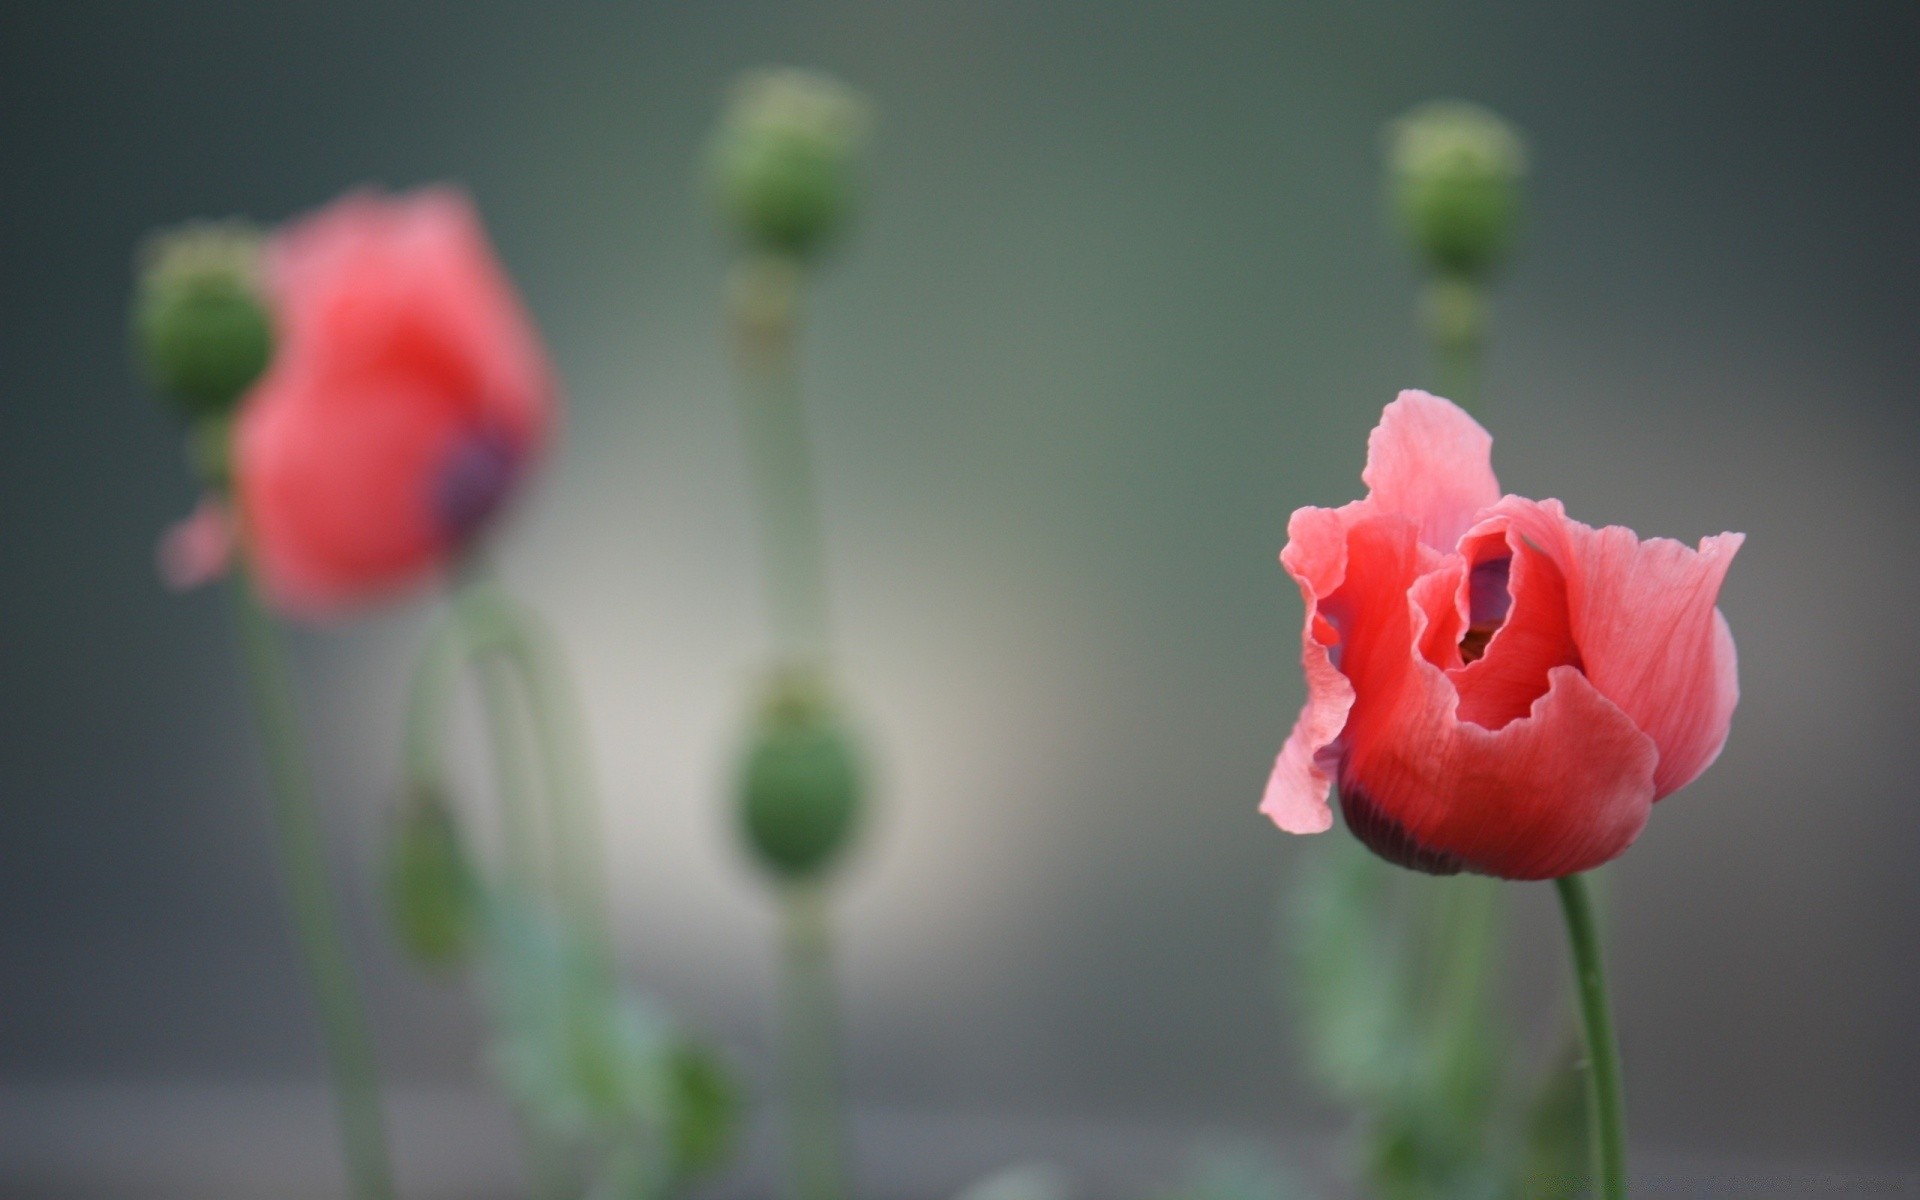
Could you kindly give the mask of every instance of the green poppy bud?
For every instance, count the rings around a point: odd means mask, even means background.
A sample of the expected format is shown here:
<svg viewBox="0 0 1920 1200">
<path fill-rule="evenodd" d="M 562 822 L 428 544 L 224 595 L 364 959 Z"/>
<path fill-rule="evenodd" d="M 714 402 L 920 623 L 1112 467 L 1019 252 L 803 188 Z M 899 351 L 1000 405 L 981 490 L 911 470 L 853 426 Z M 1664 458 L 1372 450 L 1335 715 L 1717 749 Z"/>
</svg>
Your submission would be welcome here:
<svg viewBox="0 0 1920 1200">
<path fill-rule="evenodd" d="M 1388 171 L 1395 214 L 1416 251 L 1433 271 L 1448 275 L 1480 279 L 1498 267 L 1508 255 L 1517 236 L 1526 163 L 1525 145 L 1514 127 L 1486 108 L 1457 100 L 1422 104 L 1393 122 L 1388 131 Z"/>
<path fill-rule="evenodd" d="M 742 830 L 746 842 L 763 866 L 784 882 L 795 882 L 818 875 L 832 864 L 848 846 L 858 822 L 863 792 L 860 766 L 852 738 L 823 681 L 811 673 L 792 672 L 776 676 L 750 735 L 740 789 Z"/>
<path fill-rule="evenodd" d="M 164 232 L 150 239 L 141 256 L 133 308 L 133 331 L 138 359 L 149 380 L 187 419 L 227 416 L 270 362 L 273 345 L 272 323 L 263 292 L 260 267 L 261 238 L 254 230 L 238 223 L 202 223 Z"/>
<path fill-rule="evenodd" d="M 857 192 L 856 168 L 871 125 L 868 106 L 856 92 L 828 76 L 798 69 L 765 69 L 741 76 L 710 147 L 708 167 L 713 195 L 725 219 L 754 247 L 803 258 L 815 252 L 843 227 L 854 208 Z"/>
<path fill-rule="evenodd" d="M 390 852 L 388 890 L 390 913 L 398 941 L 420 964 L 434 968 L 450 968 L 464 965 L 474 949 L 482 920 L 481 885 L 449 806 L 437 790 L 414 790 L 405 804 Z"/>
</svg>

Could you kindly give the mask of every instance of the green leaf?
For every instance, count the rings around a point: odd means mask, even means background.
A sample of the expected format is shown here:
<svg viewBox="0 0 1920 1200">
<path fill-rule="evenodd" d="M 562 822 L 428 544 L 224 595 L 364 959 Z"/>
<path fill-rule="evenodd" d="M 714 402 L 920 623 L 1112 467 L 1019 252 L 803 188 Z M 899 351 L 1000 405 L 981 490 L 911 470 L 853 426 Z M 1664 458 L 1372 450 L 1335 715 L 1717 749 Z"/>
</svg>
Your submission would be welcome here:
<svg viewBox="0 0 1920 1200">
<path fill-rule="evenodd" d="M 1585 1057 L 1577 1031 L 1571 1031 L 1537 1089 L 1526 1112 L 1523 1147 L 1513 1195 L 1528 1200 L 1564 1200 L 1587 1195 L 1592 1170 Z"/>
<path fill-rule="evenodd" d="M 1305 864 L 1287 898 L 1286 926 L 1291 934 L 1287 964 L 1291 968 L 1283 982 L 1298 1010 L 1309 1067 L 1331 1093 L 1347 1102 L 1365 1106 L 1393 1096 L 1404 1084 L 1413 1056 L 1413 1017 L 1407 1005 L 1409 970 L 1400 935 L 1387 915 L 1393 868 L 1345 838 L 1316 851 Z"/>
<path fill-rule="evenodd" d="M 644 997 L 619 988 L 606 964 L 580 933 L 519 895 L 508 894 L 492 907 L 483 977 L 495 1031 L 490 1056 L 494 1070 L 525 1119 L 567 1159 L 586 1165 L 593 1197 L 653 1197 L 722 1165 L 733 1150 L 739 1118 L 738 1091 L 720 1055 L 681 1032 L 667 1014 Z"/>
<path fill-rule="evenodd" d="M 666 1140 L 670 1169 L 675 1178 L 686 1179 L 708 1174 L 724 1164 L 736 1146 L 742 1106 L 739 1088 L 724 1060 L 710 1047 L 683 1040 L 670 1049 L 665 1066 L 669 1092 L 666 1107 Z"/>
</svg>

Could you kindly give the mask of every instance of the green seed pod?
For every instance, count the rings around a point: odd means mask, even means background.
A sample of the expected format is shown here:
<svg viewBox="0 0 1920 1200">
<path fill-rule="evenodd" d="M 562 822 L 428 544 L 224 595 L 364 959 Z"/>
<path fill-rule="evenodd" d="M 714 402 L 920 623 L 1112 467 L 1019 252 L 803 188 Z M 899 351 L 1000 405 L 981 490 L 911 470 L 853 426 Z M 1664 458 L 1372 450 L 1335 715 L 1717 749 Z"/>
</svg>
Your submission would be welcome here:
<svg viewBox="0 0 1920 1200">
<path fill-rule="evenodd" d="M 411 793 L 400 816 L 389 858 L 389 905 L 396 936 L 406 951 L 424 966 L 445 970 L 464 965 L 470 958 L 480 932 L 482 888 L 448 804 L 436 790 L 422 789 Z"/>
<path fill-rule="evenodd" d="M 149 380 L 189 420 L 229 415 L 269 363 L 273 346 L 273 330 L 260 279 L 260 236 L 240 223 L 203 223 L 166 231 L 151 238 L 142 252 L 133 307 L 133 331 L 138 359 Z"/>
<path fill-rule="evenodd" d="M 1496 269 L 1509 254 L 1518 234 L 1526 160 L 1524 142 L 1514 128 L 1487 108 L 1461 101 L 1440 101 L 1418 106 L 1391 124 L 1387 140 L 1389 185 L 1395 214 L 1411 244 L 1429 268 L 1442 274 L 1480 280 Z"/>
<path fill-rule="evenodd" d="M 840 856 L 851 840 L 860 815 L 862 790 L 861 769 L 852 739 L 824 684 L 812 674 L 792 673 L 776 677 L 750 734 L 740 789 L 743 837 L 761 864 L 786 883 L 818 876 Z"/>
<path fill-rule="evenodd" d="M 870 126 L 869 107 L 856 92 L 828 76 L 796 69 L 768 69 L 746 73 L 737 83 L 708 153 L 708 175 L 714 198 L 725 220 L 756 248 L 799 257 L 811 256 L 839 232 L 851 215 L 857 195 L 857 166 Z"/>
</svg>

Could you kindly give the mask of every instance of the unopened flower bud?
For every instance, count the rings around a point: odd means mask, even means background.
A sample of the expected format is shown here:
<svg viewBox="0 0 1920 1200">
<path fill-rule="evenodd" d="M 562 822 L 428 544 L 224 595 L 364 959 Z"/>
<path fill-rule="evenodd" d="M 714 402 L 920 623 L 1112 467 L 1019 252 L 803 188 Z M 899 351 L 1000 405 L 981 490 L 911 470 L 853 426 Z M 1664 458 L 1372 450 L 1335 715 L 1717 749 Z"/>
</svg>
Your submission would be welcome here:
<svg viewBox="0 0 1920 1200">
<path fill-rule="evenodd" d="M 466 963 L 479 936 L 482 897 L 479 879 L 445 797 L 432 788 L 419 788 L 409 794 L 396 831 L 389 864 L 389 908 L 399 942 L 422 965 L 438 968 L 452 968 Z"/>
<path fill-rule="evenodd" d="M 1420 105 L 1398 119 L 1388 129 L 1388 166 L 1392 199 L 1397 217 L 1418 255 L 1437 273 L 1478 279 L 1500 266 L 1510 251 L 1518 231 L 1526 159 L 1524 143 L 1512 126 L 1485 107 L 1461 101 L 1441 101 Z"/>
<path fill-rule="evenodd" d="M 775 678 L 750 734 L 740 789 L 742 835 L 760 863 L 782 881 L 795 882 L 818 875 L 835 862 L 850 842 L 859 818 L 863 791 L 860 765 L 852 738 L 824 683 L 812 673 L 791 673 Z"/>
<path fill-rule="evenodd" d="M 856 202 L 858 162 L 870 125 L 869 107 L 856 92 L 828 76 L 797 69 L 763 69 L 740 77 L 710 149 L 708 166 L 713 194 L 726 220 L 756 248 L 804 257 L 819 249 L 845 224 Z"/>
<path fill-rule="evenodd" d="M 187 225 L 155 236 L 144 248 L 138 272 L 133 318 L 137 357 L 150 381 L 189 419 L 228 415 L 268 365 L 273 347 L 273 328 L 261 285 L 261 239 L 253 229 L 237 223 Z"/>
</svg>

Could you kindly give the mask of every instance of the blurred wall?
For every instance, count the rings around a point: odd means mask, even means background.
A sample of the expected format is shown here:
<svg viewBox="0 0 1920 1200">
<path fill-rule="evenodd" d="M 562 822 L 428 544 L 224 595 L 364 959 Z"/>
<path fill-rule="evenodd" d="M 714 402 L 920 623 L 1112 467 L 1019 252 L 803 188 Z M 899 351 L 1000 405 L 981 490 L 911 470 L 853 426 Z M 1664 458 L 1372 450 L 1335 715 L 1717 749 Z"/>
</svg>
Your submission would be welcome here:
<svg viewBox="0 0 1920 1200">
<path fill-rule="evenodd" d="M 154 536 L 193 502 L 174 433 L 131 376 L 124 345 L 130 252 L 147 228 L 207 213 L 281 219 L 361 182 L 463 181 L 478 199 L 570 385 L 568 444 L 505 536 L 504 572 L 556 622 L 579 669 L 611 805 L 622 929 L 635 977 L 709 1020 L 749 1060 L 761 1058 L 768 911 L 726 838 L 727 756 L 762 637 L 756 559 L 715 317 L 723 258 L 690 175 L 729 75 L 768 60 L 824 66 L 867 88 L 881 108 L 869 216 L 814 298 L 808 372 L 846 666 L 884 770 L 883 813 L 847 892 L 845 958 L 857 1099 L 870 1105 L 1048 1111 L 1290 1129 L 1333 1119 L 1299 1075 L 1272 985 L 1273 906 L 1288 870 L 1323 847 L 1278 835 L 1253 812 L 1265 771 L 1298 706 L 1298 596 L 1274 562 L 1291 508 L 1357 496 L 1365 433 L 1395 389 L 1424 380 L 1407 268 L 1379 213 L 1377 129 L 1411 101 L 1457 93 L 1493 104 L 1529 132 L 1537 168 L 1527 248 L 1499 301 L 1488 414 L 1504 485 L 1649 534 L 1749 533 L 1722 602 L 1739 638 L 1745 699 L 1721 765 L 1657 812 L 1643 843 L 1611 872 L 1613 950 L 1639 1138 L 1675 1150 L 1855 1161 L 1907 1157 L 1920 1110 L 1915 920 L 1920 891 L 1916 489 L 1920 22 L 1912 5 L 898 4 L 9 5 L 0 27 L 0 1081 L 296 1079 L 317 1071 L 299 965 L 287 943 L 221 597 L 164 594 L 151 569 Z M 405 663 L 429 610 L 426 601 L 296 637 L 308 707 L 391 1075 L 405 1084 L 469 1079 L 476 1027 L 461 996 L 416 979 L 381 941 L 371 883 L 395 766 Z M 1544 890 L 1521 887 L 1515 988 L 1538 1019 L 1565 969 Z"/>
</svg>

